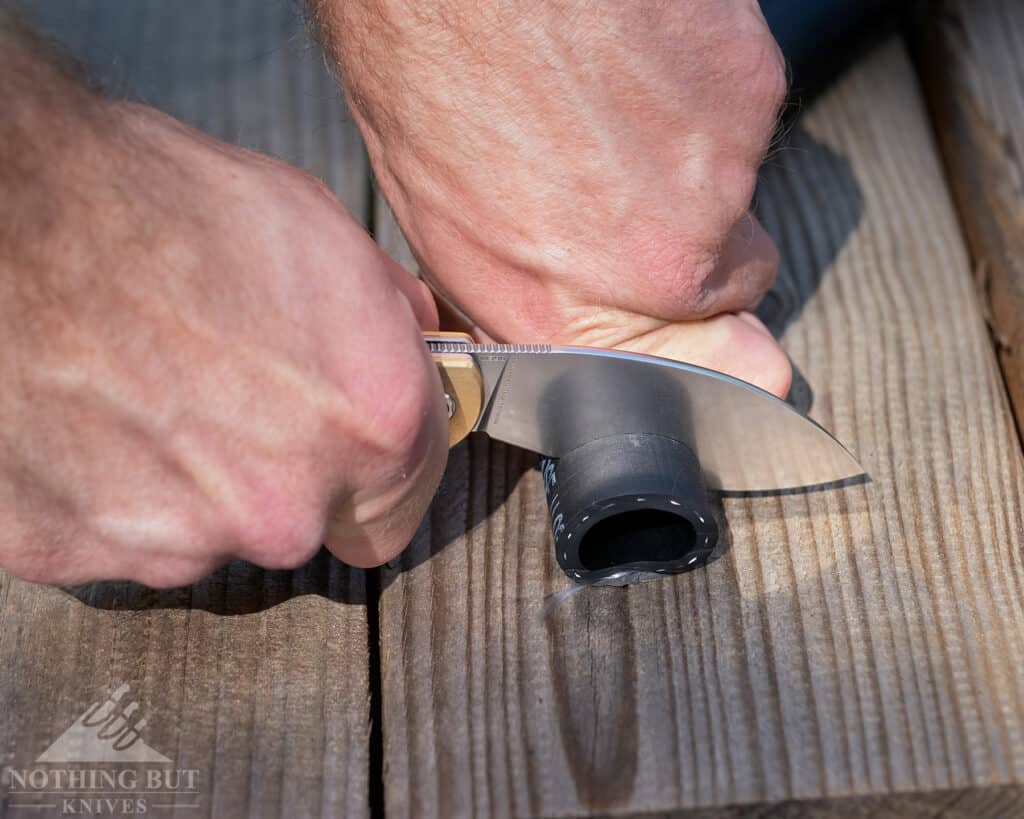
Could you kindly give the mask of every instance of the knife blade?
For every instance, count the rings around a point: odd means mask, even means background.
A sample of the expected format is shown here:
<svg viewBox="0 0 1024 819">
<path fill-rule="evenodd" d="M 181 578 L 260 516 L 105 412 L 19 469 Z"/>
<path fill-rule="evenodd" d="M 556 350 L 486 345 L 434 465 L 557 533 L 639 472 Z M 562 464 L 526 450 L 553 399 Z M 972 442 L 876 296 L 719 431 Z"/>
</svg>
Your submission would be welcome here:
<svg viewBox="0 0 1024 819">
<path fill-rule="evenodd" d="M 586 347 L 478 344 L 463 334 L 425 334 L 426 343 L 441 372 L 448 400 L 452 446 L 472 430 L 482 430 L 494 439 L 555 458 L 598 438 L 633 433 L 649 433 L 680 441 L 694 451 L 708 488 L 732 491 L 774 491 L 834 483 L 865 473 L 853 455 L 828 431 L 784 401 L 751 384 L 713 370 L 660 357 Z"/>
</svg>

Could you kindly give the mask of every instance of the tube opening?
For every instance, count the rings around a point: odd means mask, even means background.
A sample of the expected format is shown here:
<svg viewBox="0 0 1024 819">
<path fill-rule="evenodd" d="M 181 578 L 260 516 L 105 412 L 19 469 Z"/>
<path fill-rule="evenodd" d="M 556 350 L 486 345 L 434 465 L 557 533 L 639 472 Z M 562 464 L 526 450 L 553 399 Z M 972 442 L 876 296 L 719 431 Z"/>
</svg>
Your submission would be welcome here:
<svg viewBox="0 0 1024 819">
<path fill-rule="evenodd" d="M 588 530 L 580 542 L 578 556 L 581 564 L 587 571 L 598 571 L 618 566 L 647 562 L 661 562 L 666 563 L 679 561 L 696 546 L 696 532 L 690 521 L 678 515 L 658 509 L 643 509 L 629 511 L 601 520 Z"/>
</svg>

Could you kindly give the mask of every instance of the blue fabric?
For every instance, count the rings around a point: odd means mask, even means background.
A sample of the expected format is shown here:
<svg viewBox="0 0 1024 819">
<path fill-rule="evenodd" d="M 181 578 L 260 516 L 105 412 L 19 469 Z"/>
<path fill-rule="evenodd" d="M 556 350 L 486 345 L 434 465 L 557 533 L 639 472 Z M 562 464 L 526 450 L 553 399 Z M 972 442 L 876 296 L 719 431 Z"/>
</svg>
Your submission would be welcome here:
<svg viewBox="0 0 1024 819">
<path fill-rule="evenodd" d="M 893 18 L 902 10 L 904 3 L 895 0 L 761 0 L 760 5 L 770 28 L 787 60 L 791 73 L 791 86 L 796 93 L 819 89 L 828 83 L 862 44 L 880 31 L 884 31 Z"/>
</svg>

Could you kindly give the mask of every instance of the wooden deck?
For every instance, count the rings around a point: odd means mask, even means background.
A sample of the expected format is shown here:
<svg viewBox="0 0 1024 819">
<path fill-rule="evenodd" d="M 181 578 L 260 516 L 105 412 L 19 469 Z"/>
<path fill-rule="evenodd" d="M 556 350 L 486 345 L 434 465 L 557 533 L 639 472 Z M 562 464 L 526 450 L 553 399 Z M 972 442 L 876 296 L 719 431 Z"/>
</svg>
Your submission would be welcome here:
<svg viewBox="0 0 1024 819">
<path fill-rule="evenodd" d="M 553 559 L 540 478 L 532 455 L 477 437 L 453 451 L 442 490 L 410 550 L 393 565 L 374 572 L 351 571 L 324 554 L 297 572 L 268 572 L 237 562 L 191 588 L 162 592 L 116 583 L 69 591 L 31 585 L 0 575 L 0 767 L 26 768 L 84 709 L 124 682 L 146 714 L 145 741 L 182 767 L 200 770 L 199 807 L 149 813 L 186 816 L 534 816 L 651 814 L 696 817 L 1024 817 L 1024 461 L 1006 385 L 1022 410 L 1024 170 L 1024 6 L 1011 0 L 960 1 L 915 29 L 911 45 L 896 35 L 874 49 L 800 119 L 788 143 L 766 165 L 757 205 L 786 262 L 764 312 L 814 392 L 811 414 L 860 455 L 872 483 L 819 494 L 724 499 L 731 549 L 707 570 L 628 589 L 586 589 L 543 616 L 546 597 L 569 584 Z M 289 3 L 266 0 L 97 0 L 91 4 L 33 3 L 41 21 L 122 86 L 223 139 L 274 152 L 321 175 L 400 261 L 410 260 L 386 206 L 374 193 L 358 135 Z M 50 815 L 13 790 L 0 776 L 0 815 Z"/>
</svg>

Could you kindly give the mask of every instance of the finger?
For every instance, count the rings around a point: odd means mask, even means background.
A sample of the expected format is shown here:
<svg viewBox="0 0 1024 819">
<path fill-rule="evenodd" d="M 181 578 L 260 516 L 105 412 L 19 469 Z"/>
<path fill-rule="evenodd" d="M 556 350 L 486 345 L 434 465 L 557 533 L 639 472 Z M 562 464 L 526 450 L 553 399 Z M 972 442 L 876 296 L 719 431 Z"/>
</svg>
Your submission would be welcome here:
<svg viewBox="0 0 1024 819">
<path fill-rule="evenodd" d="M 633 352 L 656 355 L 690 363 L 728 374 L 758 386 L 782 398 L 788 392 L 792 376 L 791 364 L 785 353 L 764 326 L 750 313 L 720 315 L 700 321 L 662 324 L 639 335 L 630 333 L 628 342 L 613 345 Z"/>
<path fill-rule="evenodd" d="M 757 316 L 750 312 L 742 312 L 737 314 L 737 318 L 743 321 L 748 325 L 769 338 L 774 340 L 774 336 L 768 328 Z"/>
<path fill-rule="evenodd" d="M 411 306 L 420 328 L 425 331 L 437 331 L 439 326 L 438 308 L 430 288 L 421 280 L 414 276 L 397 263 L 387 257 L 388 263 L 386 267 L 389 277 Z"/>
<path fill-rule="evenodd" d="M 431 288 L 437 305 L 440 322 L 440 330 L 448 332 L 458 332 L 470 335 L 479 343 L 499 343 L 478 325 L 474 323 L 472 319 L 445 297 Z"/>
<path fill-rule="evenodd" d="M 137 563 L 122 572 L 121 576 L 152 588 L 166 589 L 188 586 L 208 576 L 225 563 L 226 559 L 180 557 L 169 555 L 161 555 L 146 561 Z"/>
<path fill-rule="evenodd" d="M 76 560 L 71 560 L 46 576 L 44 582 L 66 585 L 79 585 L 91 582 L 111 580 L 128 580 L 153 588 L 171 588 L 188 586 L 206 577 L 227 561 L 227 557 L 175 554 L 168 550 L 153 552 L 147 549 L 125 549 L 122 545 L 96 541 L 80 548 Z"/>
<path fill-rule="evenodd" d="M 408 453 L 395 459 L 390 466 L 375 471 L 375 476 L 366 487 L 333 503 L 330 509 L 324 542 L 328 549 L 346 563 L 363 568 L 379 565 L 391 559 L 408 545 L 431 502 L 439 484 L 447 460 L 448 446 L 447 416 L 442 393 L 438 392 L 436 400 L 429 403 L 419 432 L 410 444 Z"/>
<path fill-rule="evenodd" d="M 348 499 L 332 509 L 324 541 L 327 548 L 346 564 L 361 568 L 369 568 L 380 565 L 392 559 L 408 546 L 428 509 L 439 484 L 445 463 L 446 453 L 432 453 L 424 469 L 391 492 L 367 499 Z"/>
<path fill-rule="evenodd" d="M 733 226 L 722 248 L 715 270 L 705 282 L 706 295 L 701 317 L 708 317 L 724 313 L 737 313 L 751 309 L 757 305 L 775 280 L 779 264 L 779 254 L 774 242 L 753 214 L 748 213 Z"/>
</svg>

